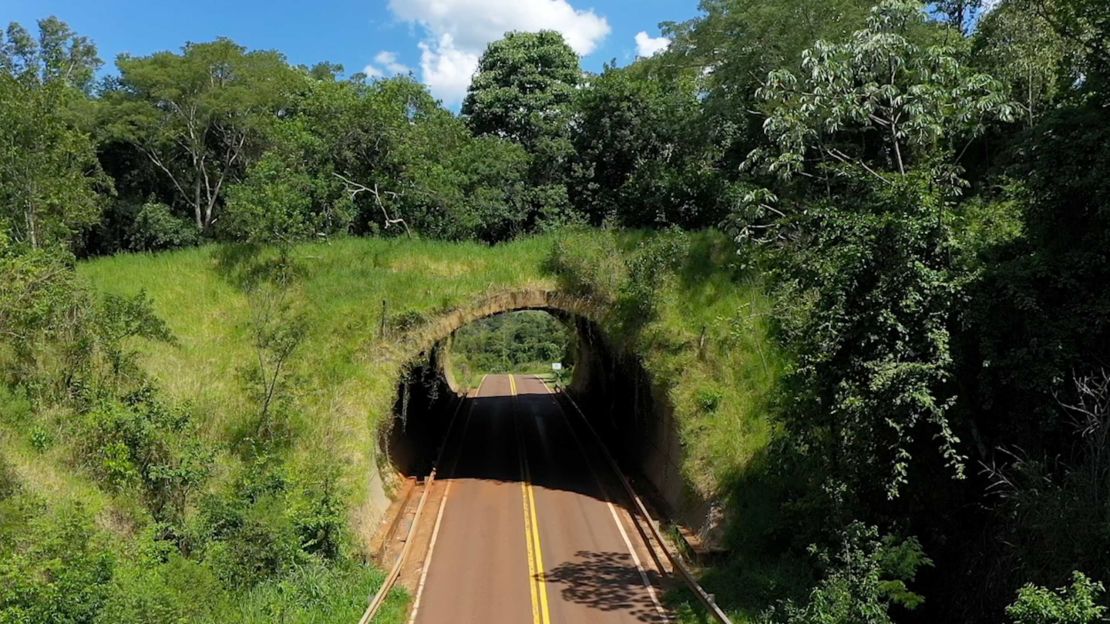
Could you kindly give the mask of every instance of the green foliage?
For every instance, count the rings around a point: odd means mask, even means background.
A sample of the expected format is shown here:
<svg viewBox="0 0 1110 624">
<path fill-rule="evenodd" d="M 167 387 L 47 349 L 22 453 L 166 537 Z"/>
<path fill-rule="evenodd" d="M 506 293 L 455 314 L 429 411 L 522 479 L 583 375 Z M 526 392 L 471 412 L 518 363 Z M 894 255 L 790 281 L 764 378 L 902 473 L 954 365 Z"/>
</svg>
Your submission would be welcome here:
<svg viewBox="0 0 1110 624">
<path fill-rule="evenodd" d="M 292 521 L 296 531 L 300 538 L 302 550 L 328 560 L 339 560 L 344 553 L 347 539 L 347 531 L 344 502 L 345 492 L 339 482 L 339 472 L 334 466 L 326 465 L 317 474 L 306 474 L 302 479 L 302 488 L 291 510 Z"/>
<path fill-rule="evenodd" d="M 311 179 L 305 174 L 292 170 L 275 154 L 268 154 L 251 168 L 243 182 L 232 187 L 229 194 L 225 218 L 221 222 L 224 233 L 232 239 L 252 243 L 268 243 L 289 244 L 314 237 L 319 230 L 312 212 Z"/>
<path fill-rule="evenodd" d="M 5 34 L 0 32 L 0 71 L 16 78 L 25 83 L 36 83 L 40 85 L 56 84 L 88 92 L 91 88 L 95 72 L 102 64 L 94 44 L 86 37 L 77 35 L 64 22 L 52 16 L 38 21 L 39 35 L 36 41 L 19 23 L 10 23 Z"/>
<path fill-rule="evenodd" d="M 908 34 L 925 20 L 919 3 L 909 0 L 887 0 L 873 9 L 866 29 L 856 32 L 845 44 L 819 41 L 803 53 L 801 79 L 787 69 L 770 72 L 765 86 L 758 91 L 770 109 L 764 128 L 776 151 L 768 160 L 768 171 L 788 177 L 805 169 L 807 156 L 837 167 L 856 167 L 885 183 L 892 183 L 884 170 L 904 175 L 912 169 L 929 172 L 938 183 L 954 190 L 960 183 L 956 161 L 961 153 L 959 141 L 977 137 L 993 119 L 1008 121 L 1013 117 L 1013 108 L 1000 85 L 990 76 L 966 72 L 950 49 L 919 46 Z M 757 159 L 765 155 L 759 150 L 752 155 Z"/>
<path fill-rule="evenodd" d="M 481 375 L 488 373 L 505 373 L 548 372 L 552 362 L 562 362 L 566 367 L 573 363 L 572 339 L 566 326 L 546 312 L 524 311 L 495 316 L 467 325 L 456 332 L 451 345 L 451 355 L 457 378 L 478 381 Z"/>
<path fill-rule="evenodd" d="M 544 141 L 558 141 L 565 137 L 565 123 L 569 105 L 581 77 L 578 57 L 565 42 L 561 34 L 555 31 L 542 31 L 535 33 L 510 33 L 489 46 L 482 56 L 462 107 L 462 113 L 475 133 L 503 136 L 523 144 L 534 154 L 542 153 Z"/>
<path fill-rule="evenodd" d="M 69 246 L 79 232 L 97 222 L 100 214 L 100 198 L 96 192 L 110 186 L 100 169 L 90 137 L 70 119 L 67 113 L 83 95 L 59 82 L 27 83 L 0 70 L 0 165 L 0 227 L 13 242 L 35 248 L 47 246 Z"/>
<path fill-rule="evenodd" d="M 1022 108 L 1028 126 L 1032 126 L 1072 84 L 1079 80 L 1075 46 L 1069 43 L 1030 3 L 1019 0 L 1002 3 L 984 17 L 978 26 L 974 42 L 974 58 L 977 64 L 993 76 L 1006 83 L 1016 104 Z"/>
<path fill-rule="evenodd" d="M 187 43 L 180 54 L 160 52 L 147 57 L 122 56 L 116 61 L 121 77 L 105 95 L 105 133 L 113 139 L 129 143 L 142 152 L 173 186 L 173 204 L 189 209 L 198 230 L 207 231 L 220 215 L 226 187 L 235 182 L 262 154 L 267 127 L 273 123 L 275 112 L 288 100 L 289 86 L 298 76 L 277 52 L 249 52 L 229 40 L 220 39 L 210 43 Z"/>
<path fill-rule="evenodd" d="M 490 44 L 482 56 L 462 106 L 462 113 L 473 134 L 503 137 L 521 144 L 531 157 L 527 180 L 530 186 L 525 196 L 526 220 L 533 229 L 540 229 L 573 221 L 565 181 L 574 150 L 569 136 L 571 107 L 582 74 L 578 57 L 557 31 L 541 31 L 534 33 L 513 32 Z"/>
<path fill-rule="evenodd" d="M 0 501 L 4 501 L 17 493 L 20 487 L 20 482 L 12 467 L 2 458 L 0 458 Z"/>
<path fill-rule="evenodd" d="M 266 444 L 286 442 L 292 433 L 290 423 L 290 395 L 292 358 L 304 340 L 308 329 L 306 316 L 299 309 L 299 302 L 289 275 L 282 272 L 273 282 L 263 282 L 253 286 L 250 293 L 251 317 L 249 330 L 256 356 L 253 362 L 240 370 L 248 392 L 257 409 L 257 419 L 252 431 L 245 432 L 247 441 Z M 278 270 L 289 270 L 282 265 Z"/>
<path fill-rule="evenodd" d="M 26 425 L 32 414 L 33 405 L 25 390 L 21 388 L 13 388 L 0 383 L 0 423 L 17 426 Z"/>
<path fill-rule="evenodd" d="M 1054 591 L 1031 584 L 1022 587 L 1015 602 L 1006 608 L 1007 614 L 1015 624 L 1089 624 L 1102 621 L 1107 608 L 1099 603 L 1104 591 L 1103 584 L 1092 581 L 1081 572 L 1075 571 L 1072 577 L 1072 585 Z"/>
<path fill-rule="evenodd" d="M 199 243 L 199 237 L 195 227 L 186 220 L 175 215 L 167 205 L 159 202 L 148 202 L 143 204 L 133 216 L 126 235 L 126 248 L 135 251 L 159 251 L 191 246 Z"/>
<path fill-rule="evenodd" d="M 806 304 L 783 326 L 799 360 L 790 386 L 792 433 L 826 459 L 832 480 L 843 478 L 853 496 L 867 496 L 880 473 L 888 497 L 895 498 L 908 479 L 914 441 L 924 435 L 922 425 L 930 426 L 940 454 L 958 478 L 963 476 L 963 459 L 947 413 L 954 400 L 949 389 L 952 367 L 949 327 L 964 278 L 951 266 L 952 236 L 946 223 L 946 201 L 959 192 L 956 140 L 977 136 L 990 118 L 1009 119 L 1010 107 L 991 77 L 967 74 L 947 51 L 916 46 L 906 34 L 925 19 L 915 2 L 887 1 L 874 8 L 867 26 L 842 44 L 819 43 L 803 54 L 804 78 L 800 81 L 789 71 L 772 72 L 761 94 L 771 106 L 765 129 L 776 150 L 773 156 L 756 149 L 748 162 L 766 161 L 768 170 L 787 179 L 800 172 L 825 178 L 826 189 L 792 202 L 788 213 L 773 207 L 774 195 L 752 192 L 739 219 L 741 240 L 805 241 L 802 245 L 788 246 L 792 295 Z M 807 164 L 815 152 L 820 166 Z"/>
<path fill-rule="evenodd" d="M 198 436 L 195 425 L 188 411 L 165 404 L 151 389 L 145 388 L 118 402 L 106 402 L 90 411 L 85 417 L 80 429 L 80 448 L 92 471 L 110 487 L 118 489 L 137 487 L 155 519 L 170 523 L 181 523 L 191 495 L 208 477 L 212 455 Z"/>
<path fill-rule="evenodd" d="M 108 593 L 115 562 L 96 535 L 90 517 L 80 507 L 63 507 L 53 514 L 39 516 L 23 527 L 24 532 L 17 538 L 11 548 L 0 549 L 0 617 L 12 624 L 93 622 Z"/>
<path fill-rule="evenodd" d="M 591 78 L 588 87 L 577 92 L 573 137 L 577 155 L 571 180 L 571 196 L 577 210 L 593 224 L 611 223 L 629 227 L 663 227 L 671 225 L 695 228 L 717 225 L 724 217 L 719 177 L 714 169 L 716 151 L 706 147 L 709 141 L 701 114 L 697 81 L 690 75 L 671 76 L 660 69 L 642 62 L 629 68 L 607 67 L 601 75 Z"/>
<path fill-rule="evenodd" d="M 810 595 L 806 605 L 785 604 L 781 619 L 772 611 L 768 619 L 793 624 L 889 624 L 894 621 L 888 611 L 894 605 L 913 610 L 923 602 L 923 598 L 907 589 L 906 583 L 912 581 L 918 569 L 932 565 L 915 539 L 898 540 L 890 536 L 880 537 L 876 528 L 853 522 L 844 532 L 839 548 L 835 554 L 817 552 L 823 566 L 827 568 L 827 573 Z"/>
</svg>

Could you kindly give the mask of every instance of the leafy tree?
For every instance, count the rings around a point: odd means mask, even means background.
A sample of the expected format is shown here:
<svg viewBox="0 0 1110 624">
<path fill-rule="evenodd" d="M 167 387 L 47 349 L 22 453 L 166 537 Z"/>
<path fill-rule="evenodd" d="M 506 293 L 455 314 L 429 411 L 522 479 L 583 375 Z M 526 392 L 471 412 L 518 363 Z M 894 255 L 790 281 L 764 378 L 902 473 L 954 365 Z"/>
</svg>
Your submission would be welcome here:
<svg viewBox="0 0 1110 624">
<path fill-rule="evenodd" d="M 935 4 L 935 9 L 941 13 L 951 25 L 963 31 L 974 27 L 983 10 L 983 0 L 938 0 Z"/>
<path fill-rule="evenodd" d="M 530 229 L 571 219 L 565 181 L 573 150 L 569 135 L 569 122 L 575 90 L 581 79 L 580 59 L 565 42 L 561 34 L 553 30 L 533 33 L 510 32 L 505 38 L 491 43 L 483 54 L 462 106 L 462 113 L 474 134 L 499 136 L 521 143 L 530 154 L 528 212 L 525 222 Z"/>
<path fill-rule="evenodd" d="M 736 169 L 750 150 L 765 142 L 756 92 L 769 72 L 780 69 L 799 70 L 802 52 L 818 40 L 841 40 L 863 25 L 874 0 L 832 0 L 821 2 L 806 0 L 704 0 L 699 4 L 704 14 L 687 22 L 664 24 L 664 31 L 673 41 L 667 51 L 654 60 L 687 71 L 692 70 L 702 75 L 700 89 L 704 94 L 705 125 L 712 133 L 709 138 L 723 150 L 721 167 L 726 174 Z"/>
<path fill-rule="evenodd" d="M 12 548 L 6 552 L 0 550 L 0 613 L 6 622 L 22 624 L 38 623 L 57 624 L 75 622 L 92 623 L 107 597 L 115 565 L 114 559 L 95 530 L 91 515 L 79 505 L 65 504 L 55 511 L 46 512 L 40 508 L 34 519 L 26 523 Z"/>
<path fill-rule="evenodd" d="M 78 89 L 87 87 L 99 62 L 94 48 L 85 38 L 76 36 L 60 20 L 51 18 L 40 21 L 40 36 L 37 42 L 15 22 L 8 27 L 7 41 L 0 38 L 0 146 L 0 226 L 7 230 L 12 240 L 34 247 L 71 244 L 77 233 L 96 222 L 101 211 L 97 190 L 110 187 L 98 164 L 91 140 L 71 115 L 86 96 Z"/>
<path fill-rule="evenodd" d="M 131 221 L 126 228 L 125 248 L 134 251 L 156 251 L 173 249 L 195 245 L 199 242 L 199 236 L 192 223 L 173 214 L 167 205 L 157 202 L 146 202 L 134 214 Z"/>
<path fill-rule="evenodd" d="M 457 145 L 446 148 L 438 158 L 429 158 L 416 163 L 412 169 L 413 189 L 406 199 L 406 211 L 414 228 L 422 234 L 437 238 L 467 240 L 474 239 L 494 243 L 510 239 L 526 230 L 527 202 L 528 197 L 526 183 L 530 159 L 523 147 L 509 140 L 491 136 L 482 136 L 474 138 L 462 138 Z"/>
<path fill-rule="evenodd" d="M 565 137 L 565 121 L 574 92 L 582 77 L 578 57 L 557 31 L 541 31 L 534 33 L 514 32 L 491 44 L 482 56 L 462 107 L 462 113 L 475 134 L 492 134 L 512 139 L 522 144 L 535 153 L 544 142 Z"/>
<path fill-rule="evenodd" d="M 198 230 L 207 232 L 217 219 L 225 201 L 225 190 L 264 152 L 267 131 L 299 76 L 277 52 L 247 50 L 225 38 L 208 43 L 187 44 L 180 55 L 165 51 L 146 57 L 121 56 L 117 61 L 120 77 L 106 95 L 108 135 L 132 143 L 169 179 L 175 191 L 174 203 L 189 208 Z"/>
<path fill-rule="evenodd" d="M 136 487 L 156 520 L 181 527 L 189 498 L 208 476 L 212 456 L 199 437 L 195 424 L 187 411 L 167 404 L 148 386 L 128 395 L 123 402 L 106 401 L 85 415 L 80 437 L 83 454 L 91 464 L 92 472 L 112 488 L 119 490 Z"/>
<path fill-rule="evenodd" d="M 39 35 L 37 41 L 18 22 L 9 24 L 6 34 L 0 33 L 0 72 L 8 74 L 27 84 L 45 85 L 58 84 L 87 92 L 91 89 L 95 73 L 102 63 L 98 57 L 96 48 L 87 37 L 77 35 L 63 22 L 53 16 L 38 21 Z"/>
<path fill-rule="evenodd" d="M 1027 125 L 1031 128 L 1050 106 L 1079 79 L 1075 46 L 1069 44 L 1052 26 L 1050 22 L 1022 2 L 1005 2 L 986 15 L 976 28 L 974 53 L 977 63 L 992 75 L 1008 84 L 1016 103 L 1024 109 Z"/>
<path fill-rule="evenodd" d="M 1029 584 L 1023 586 L 1019 592 L 1017 600 L 1005 610 L 1015 624 L 1089 624 L 1101 621 L 1107 609 L 1098 603 L 1104 591 L 1102 584 L 1091 580 L 1081 572 L 1073 572 L 1072 586 L 1061 588 L 1055 591 Z"/>
<path fill-rule="evenodd" d="M 570 190 L 576 209 L 596 225 L 609 221 L 630 227 L 664 227 L 672 224 L 687 227 L 715 226 L 725 217 L 719 173 L 715 169 L 718 154 L 705 130 L 696 76 L 688 72 L 674 74 L 651 59 L 625 69 L 608 67 L 579 92 L 575 105 L 573 138 L 577 154 Z"/>
<path fill-rule="evenodd" d="M 880 538 L 877 529 L 857 522 L 852 524 L 844 531 L 838 551 L 833 557 L 828 553 L 817 552 L 828 573 L 811 593 L 807 602 L 800 606 L 788 602 L 783 610 L 785 624 L 890 624 L 893 620 L 889 613 L 890 607 L 896 605 L 913 610 L 925 601 L 923 597 L 907 589 L 906 583 L 913 580 L 919 568 L 931 566 L 932 562 L 924 554 L 916 539 L 898 540 L 890 536 Z"/>
<path fill-rule="evenodd" d="M 963 463 L 948 414 L 952 402 L 949 330 L 962 279 L 951 264 L 951 237 L 946 224 L 947 204 L 962 187 L 957 163 L 961 142 L 981 132 L 988 119 L 1009 117 L 1012 109 L 993 79 L 968 72 L 949 53 L 913 44 L 904 34 L 925 19 L 918 2 L 888 1 L 874 8 L 867 27 L 842 44 L 819 42 L 802 56 L 806 74 L 799 78 L 787 70 L 772 72 L 760 94 L 771 105 L 765 127 L 775 151 L 754 150 L 750 162 L 765 162 L 769 171 L 788 179 L 800 173 L 818 182 L 776 208 L 769 192 L 752 192 L 741 220 L 741 237 L 759 240 L 796 240 L 801 244 L 788 246 L 803 312 L 796 324 L 785 324 L 800 360 L 790 389 L 798 401 L 794 408 L 794 434 L 823 452 L 833 480 L 845 478 L 848 492 L 865 498 L 880 473 L 887 497 L 896 497 L 907 481 L 914 446 L 928 424 L 940 454 L 960 477 Z"/>
<path fill-rule="evenodd" d="M 286 245 L 345 229 L 350 220 L 348 201 L 337 210 L 315 211 L 319 205 L 330 209 L 326 198 L 321 201 L 316 198 L 313 178 L 275 152 L 269 152 L 252 166 L 243 182 L 229 188 L 225 220 L 221 224 L 221 232 L 234 240 L 255 243 L 274 243 Z"/>
</svg>

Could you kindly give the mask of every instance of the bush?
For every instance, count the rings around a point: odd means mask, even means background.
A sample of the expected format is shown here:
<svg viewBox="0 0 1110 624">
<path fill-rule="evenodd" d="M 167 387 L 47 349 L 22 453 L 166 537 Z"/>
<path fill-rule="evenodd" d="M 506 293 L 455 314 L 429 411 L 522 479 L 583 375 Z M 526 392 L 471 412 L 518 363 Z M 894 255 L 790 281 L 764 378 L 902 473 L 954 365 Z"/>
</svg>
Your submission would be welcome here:
<svg viewBox="0 0 1110 624">
<path fill-rule="evenodd" d="M 194 224 L 173 214 L 169 207 L 159 202 L 149 202 L 142 205 L 135 214 L 133 220 L 127 230 L 127 249 L 134 251 L 154 251 L 167 250 L 196 245 L 200 242 L 200 234 Z"/>
<path fill-rule="evenodd" d="M 0 501 L 10 498 L 18 492 L 20 488 L 20 483 L 13 467 L 5 461 L 3 457 L 0 457 Z"/>
<path fill-rule="evenodd" d="M 18 388 L 11 388 L 0 382 L 0 423 L 12 425 L 23 425 L 30 419 L 32 412 L 32 404 L 25 391 Z"/>
<path fill-rule="evenodd" d="M 333 466 L 313 467 L 307 474 L 319 475 L 308 479 L 303 483 L 300 494 L 291 507 L 290 513 L 294 527 L 300 538 L 301 549 L 306 552 L 330 560 L 340 559 L 346 539 L 346 521 L 342 490 L 339 483 L 339 471 Z"/>
<path fill-rule="evenodd" d="M 108 593 L 108 587 L 113 575 L 114 561 L 102 544 L 98 543 L 90 516 L 80 506 L 70 506 L 32 521 L 28 531 L 21 534 L 14 552 L 0 561 L 0 621 L 10 624 L 94 623 Z"/>
<path fill-rule="evenodd" d="M 190 414 L 186 410 L 166 404 L 150 388 L 144 388 L 120 401 L 104 401 L 85 416 L 81 438 L 81 450 L 92 470 L 103 482 L 116 489 L 138 487 L 146 504 L 156 519 L 175 523 L 182 519 L 189 495 L 207 478 L 211 457 L 199 438 Z"/>
<path fill-rule="evenodd" d="M 906 583 L 913 579 L 919 567 L 932 565 L 916 539 L 898 540 L 891 536 L 879 537 L 878 530 L 855 521 L 843 533 L 839 550 L 834 556 L 819 552 L 819 558 L 827 570 L 826 575 L 811 593 L 807 604 L 800 607 L 788 601 L 783 610 L 786 619 L 779 620 L 772 611 L 769 621 L 783 621 L 789 624 L 891 624 L 889 608 L 895 604 L 911 610 L 924 602 L 922 597 L 908 590 Z"/>
<path fill-rule="evenodd" d="M 1071 587 L 1063 587 L 1054 591 L 1031 584 L 1026 585 L 1020 589 L 1016 601 L 1007 608 L 1007 613 L 1015 624 L 1088 624 L 1100 621 L 1107 608 L 1098 603 L 1104 592 L 1103 584 L 1092 581 L 1081 572 L 1075 571 L 1072 577 L 1073 581 Z"/>
</svg>

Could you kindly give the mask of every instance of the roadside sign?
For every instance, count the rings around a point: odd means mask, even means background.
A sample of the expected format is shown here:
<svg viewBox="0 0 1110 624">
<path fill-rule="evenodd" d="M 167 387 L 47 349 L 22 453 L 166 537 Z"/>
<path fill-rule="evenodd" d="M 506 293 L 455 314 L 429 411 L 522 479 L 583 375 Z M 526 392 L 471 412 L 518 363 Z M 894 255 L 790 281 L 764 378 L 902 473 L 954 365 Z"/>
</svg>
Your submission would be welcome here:
<svg viewBox="0 0 1110 624">
<path fill-rule="evenodd" d="M 551 366 L 553 371 L 559 371 L 563 369 L 562 363 L 558 362 L 554 362 Z"/>
</svg>

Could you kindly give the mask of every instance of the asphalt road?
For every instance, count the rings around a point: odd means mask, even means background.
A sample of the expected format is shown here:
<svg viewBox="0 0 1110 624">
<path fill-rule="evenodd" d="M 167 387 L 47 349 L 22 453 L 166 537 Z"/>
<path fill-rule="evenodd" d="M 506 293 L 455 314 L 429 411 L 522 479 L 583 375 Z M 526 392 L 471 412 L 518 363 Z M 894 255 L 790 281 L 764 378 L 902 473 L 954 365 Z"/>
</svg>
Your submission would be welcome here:
<svg viewBox="0 0 1110 624">
<path fill-rule="evenodd" d="M 424 624 L 470 624 L 635 623 L 668 621 L 657 598 L 655 573 L 637 540 L 640 536 L 622 521 L 621 500 L 597 446 L 560 408 L 544 384 L 534 377 L 500 375 L 487 377 L 470 405 L 464 408 L 448 443 L 449 454 L 438 487 L 445 487 L 446 496 L 439 513 L 427 514 L 435 523 L 425 577 L 415 601 L 414 621 Z"/>
</svg>

